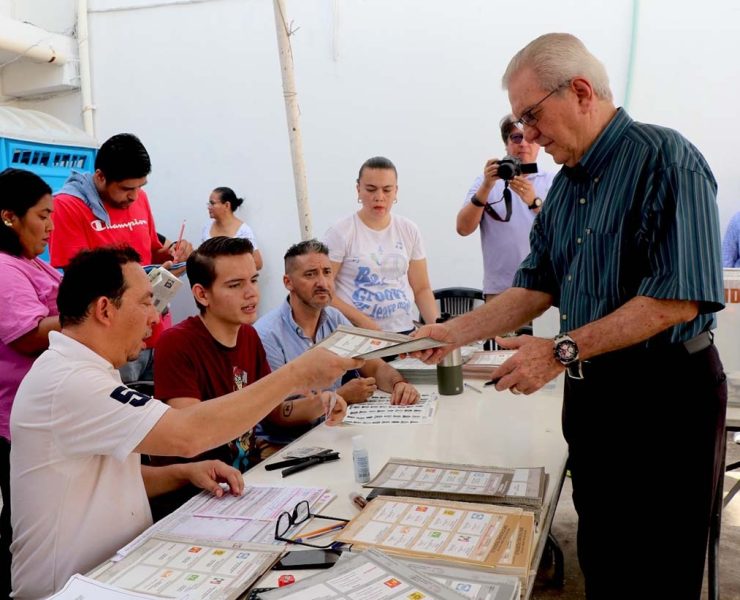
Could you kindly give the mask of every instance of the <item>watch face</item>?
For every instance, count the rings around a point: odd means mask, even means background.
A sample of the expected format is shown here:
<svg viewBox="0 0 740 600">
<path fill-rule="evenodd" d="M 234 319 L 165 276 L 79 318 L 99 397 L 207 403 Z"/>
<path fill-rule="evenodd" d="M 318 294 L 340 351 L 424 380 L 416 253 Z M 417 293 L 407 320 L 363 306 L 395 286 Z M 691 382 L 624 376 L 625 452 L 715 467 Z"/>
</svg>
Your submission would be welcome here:
<svg viewBox="0 0 740 600">
<path fill-rule="evenodd" d="M 569 340 L 560 341 L 557 347 L 557 351 L 558 359 L 564 364 L 574 361 L 577 357 L 578 353 L 576 344 Z"/>
</svg>

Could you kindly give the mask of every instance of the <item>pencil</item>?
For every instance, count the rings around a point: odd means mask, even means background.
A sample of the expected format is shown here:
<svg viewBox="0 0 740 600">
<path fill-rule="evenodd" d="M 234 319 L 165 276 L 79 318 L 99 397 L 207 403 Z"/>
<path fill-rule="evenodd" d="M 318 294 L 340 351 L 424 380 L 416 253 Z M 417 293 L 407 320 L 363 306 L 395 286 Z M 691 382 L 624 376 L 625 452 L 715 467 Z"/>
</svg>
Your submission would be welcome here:
<svg viewBox="0 0 740 600">
<path fill-rule="evenodd" d="M 183 238 L 186 221 L 187 220 L 183 220 L 179 233 L 179 234 L 175 247 L 175 254 L 178 252 Z"/>
<path fill-rule="evenodd" d="M 347 523 L 338 523 L 333 525 L 322 528 L 303 534 L 299 537 L 293 539 L 292 542 L 299 542 L 318 537 L 325 534 L 335 530 L 342 529 Z"/>
<path fill-rule="evenodd" d="M 464 387 L 471 389 L 478 393 L 482 393 L 482 390 L 466 382 L 464 382 Z"/>
</svg>

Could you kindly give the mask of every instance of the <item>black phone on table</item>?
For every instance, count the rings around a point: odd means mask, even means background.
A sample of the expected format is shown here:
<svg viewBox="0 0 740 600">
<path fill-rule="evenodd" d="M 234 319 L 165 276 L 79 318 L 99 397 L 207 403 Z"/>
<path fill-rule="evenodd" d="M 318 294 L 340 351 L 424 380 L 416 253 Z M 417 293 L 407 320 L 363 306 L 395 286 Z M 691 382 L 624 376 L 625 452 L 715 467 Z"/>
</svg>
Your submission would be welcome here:
<svg viewBox="0 0 740 600">
<path fill-rule="evenodd" d="M 292 551 L 285 554 L 276 564 L 273 568 L 276 570 L 320 569 L 329 568 L 335 564 L 342 552 L 340 551 L 317 549 Z"/>
</svg>

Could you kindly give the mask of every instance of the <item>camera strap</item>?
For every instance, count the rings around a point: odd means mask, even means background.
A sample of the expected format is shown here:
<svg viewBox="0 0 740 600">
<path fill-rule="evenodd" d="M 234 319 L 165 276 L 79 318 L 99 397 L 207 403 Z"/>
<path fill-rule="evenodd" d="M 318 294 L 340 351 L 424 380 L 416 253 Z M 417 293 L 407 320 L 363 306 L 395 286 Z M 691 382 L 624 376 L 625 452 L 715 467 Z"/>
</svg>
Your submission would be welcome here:
<svg viewBox="0 0 740 600">
<path fill-rule="evenodd" d="M 504 222 L 509 222 L 512 215 L 512 197 L 508 182 L 507 180 L 503 191 L 503 195 L 505 206 L 505 218 L 500 217 L 493 208 L 491 204 L 487 203 L 484 208 L 485 212 L 492 218 L 497 221 Z"/>
</svg>

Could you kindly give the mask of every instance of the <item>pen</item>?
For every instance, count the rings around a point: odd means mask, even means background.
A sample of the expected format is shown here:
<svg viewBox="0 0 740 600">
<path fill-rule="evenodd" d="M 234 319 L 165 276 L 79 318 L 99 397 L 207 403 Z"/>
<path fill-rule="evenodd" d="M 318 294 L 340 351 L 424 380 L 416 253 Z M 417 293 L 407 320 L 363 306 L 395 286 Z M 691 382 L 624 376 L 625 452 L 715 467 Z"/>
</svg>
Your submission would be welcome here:
<svg viewBox="0 0 740 600">
<path fill-rule="evenodd" d="M 187 220 L 183 220 L 179 233 L 178 239 L 175 246 L 175 255 L 178 252 L 183 238 L 186 221 Z"/>
<path fill-rule="evenodd" d="M 478 393 L 482 393 L 482 390 L 466 382 L 463 383 L 464 387 L 468 388 Z"/>
<path fill-rule="evenodd" d="M 501 377 L 497 377 L 499 378 L 494 378 L 484 383 L 484 387 L 495 385 L 500 381 Z"/>
<path fill-rule="evenodd" d="M 303 534 L 299 537 L 293 539 L 290 541 L 297 542 L 301 542 L 318 537 L 325 535 L 327 533 L 344 528 L 347 523 L 338 523 L 333 525 L 325 527 Z"/>
<path fill-rule="evenodd" d="M 339 453 L 333 453 L 324 456 L 311 458 L 299 464 L 292 466 L 290 466 L 282 471 L 282 477 L 285 477 L 301 471 L 312 466 L 322 463 L 339 459 Z"/>
<path fill-rule="evenodd" d="M 310 456 L 298 458 L 288 459 L 265 465 L 265 470 L 268 471 L 276 470 L 282 468 L 302 464 L 310 459 L 330 455 L 335 452 L 329 448 Z"/>
</svg>

